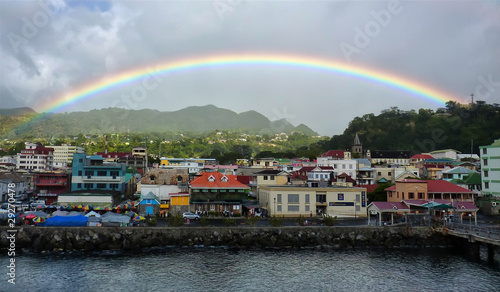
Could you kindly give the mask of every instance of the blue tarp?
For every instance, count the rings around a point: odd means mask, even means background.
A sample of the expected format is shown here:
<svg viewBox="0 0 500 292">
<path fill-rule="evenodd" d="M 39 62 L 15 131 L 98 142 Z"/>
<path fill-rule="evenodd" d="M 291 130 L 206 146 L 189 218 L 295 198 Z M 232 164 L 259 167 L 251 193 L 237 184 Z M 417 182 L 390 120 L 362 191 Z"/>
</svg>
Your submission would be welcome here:
<svg viewBox="0 0 500 292">
<path fill-rule="evenodd" d="M 88 217 L 86 217 L 82 215 L 78 215 L 76 216 L 56 216 L 49 218 L 44 222 L 43 222 L 37 225 L 42 226 L 67 226 L 71 227 L 78 226 L 87 226 Z"/>
</svg>

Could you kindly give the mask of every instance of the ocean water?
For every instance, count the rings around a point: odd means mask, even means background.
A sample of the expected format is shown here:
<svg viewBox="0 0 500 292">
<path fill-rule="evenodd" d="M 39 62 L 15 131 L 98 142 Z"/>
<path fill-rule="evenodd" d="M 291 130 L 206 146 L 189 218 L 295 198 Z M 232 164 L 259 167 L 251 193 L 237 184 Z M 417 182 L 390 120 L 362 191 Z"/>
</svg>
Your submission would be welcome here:
<svg viewBox="0 0 500 292">
<path fill-rule="evenodd" d="M 115 252 L 48 254 L 33 254 L 25 253 L 16 257 L 16 286 L 7 283 L 8 259 L 7 254 L 0 256 L 3 270 L 0 291 L 270 291 L 489 291 L 500 291 L 500 268 L 498 262 L 484 259 L 471 259 L 451 252 L 445 249 L 372 249 L 368 250 L 356 249 L 327 251 L 314 249 L 288 250 L 251 250 L 233 251 L 222 248 L 171 248 L 143 250 L 137 252 Z"/>
</svg>

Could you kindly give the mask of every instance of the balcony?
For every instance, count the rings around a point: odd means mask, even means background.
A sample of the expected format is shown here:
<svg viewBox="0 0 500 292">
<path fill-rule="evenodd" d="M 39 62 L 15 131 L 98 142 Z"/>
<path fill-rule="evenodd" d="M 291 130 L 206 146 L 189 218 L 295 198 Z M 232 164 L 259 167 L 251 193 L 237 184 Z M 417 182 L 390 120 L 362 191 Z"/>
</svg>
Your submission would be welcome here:
<svg viewBox="0 0 500 292">
<path fill-rule="evenodd" d="M 87 182 L 113 182 L 120 183 L 120 177 L 108 176 L 82 176 L 82 181 Z"/>
</svg>

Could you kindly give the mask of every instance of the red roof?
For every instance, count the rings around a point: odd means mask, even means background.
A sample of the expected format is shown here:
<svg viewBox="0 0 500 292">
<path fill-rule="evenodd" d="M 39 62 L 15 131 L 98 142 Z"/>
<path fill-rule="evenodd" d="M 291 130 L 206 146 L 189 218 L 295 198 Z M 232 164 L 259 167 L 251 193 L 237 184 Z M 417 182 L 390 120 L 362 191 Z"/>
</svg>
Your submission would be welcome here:
<svg viewBox="0 0 500 292">
<path fill-rule="evenodd" d="M 427 193 L 474 193 L 467 189 L 458 186 L 450 182 L 443 180 L 426 180 L 408 179 L 404 179 L 406 180 L 399 181 L 395 184 L 402 183 L 427 183 Z M 395 191 L 397 186 L 393 186 L 384 190 L 388 191 Z"/>
<path fill-rule="evenodd" d="M 450 182 L 443 180 L 427 180 L 428 192 L 429 193 L 473 193 L 473 192 L 469 190 L 456 185 Z"/>
<path fill-rule="evenodd" d="M 426 155 L 422 154 L 417 154 L 413 156 L 409 159 L 433 159 L 435 158 L 430 155 L 424 154 Z"/>
<path fill-rule="evenodd" d="M 409 207 L 405 204 L 401 202 L 382 202 L 376 201 L 371 203 L 376 206 L 379 210 L 409 210 Z"/>
<path fill-rule="evenodd" d="M 215 188 L 222 189 L 233 188 L 250 189 L 248 186 L 238 181 L 236 175 L 225 175 L 219 172 L 203 172 L 201 175 L 195 178 L 191 182 L 191 188 Z M 227 182 L 224 182 L 222 179 L 227 176 Z M 213 181 L 209 180 L 212 176 Z"/>
<path fill-rule="evenodd" d="M 377 184 L 373 184 L 371 185 L 355 185 L 355 187 L 359 187 L 366 188 L 368 194 L 369 193 L 370 193 L 374 191 L 379 185 Z"/>
<path fill-rule="evenodd" d="M 338 150 L 330 150 L 320 155 L 320 157 L 329 157 L 342 158 L 343 160 L 344 156 L 344 151 Z"/>
</svg>

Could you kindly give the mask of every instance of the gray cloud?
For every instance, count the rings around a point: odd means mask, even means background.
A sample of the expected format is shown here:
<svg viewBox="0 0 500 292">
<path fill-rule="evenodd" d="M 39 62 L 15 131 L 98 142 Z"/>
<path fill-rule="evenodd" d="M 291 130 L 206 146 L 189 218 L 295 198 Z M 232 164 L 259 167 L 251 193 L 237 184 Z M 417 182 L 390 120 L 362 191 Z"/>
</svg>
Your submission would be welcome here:
<svg viewBox="0 0 500 292">
<path fill-rule="evenodd" d="M 50 13 L 43 9 L 37 1 L 4 1 L 0 3 L 1 29 L 0 45 L 2 57 L 0 66 L 1 105 L 30 106 L 36 109 L 39 104 L 54 102 L 64 93 L 126 70 L 142 67 L 154 69 L 157 64 L 202 56 L 248 53 L 297 55 L 343 62 L 393 74 L 447 92 L 465 100 L 485 80 L 493 80 L 494 86 L 483 95 L 489 103 L 500 102 L 500 88 L 496 85 L 500 80 L 500 5 L 494 2 L 458 1 L 401 2 L 393 4 L 386 2 L 312 1 L 153 1 L 49 2 Z M 394 88 L 356 78 L 304 68 L 248 65 L 216 67 L 180 72 L 163 77 L 153 89 L 148 89 L 142 102 L 125 102 L 123 96 L 130 95 L 137 83 L 125 85 L 102 93 L 64 110 L 86 110 L 111 106 L 130 108 L 153 108 L 161 110 L 174 110 L 193 105 L 212 104 L 238 111 L 256 110 L 271 118 L 278 112 L 287 112 L 292 124 L 304 123 L 323 134 L 328 135 L 341 133 L 353 117 L 395 106 L 405 109 L 438 108 L 439 104 Z M 367 45 L 360 47 L 355 45 L 358 31 L 368 35 Z M 349 44 L 358 50 L 347 58 L 341 44 Z M 35 27 L 36 33 L 27 36 L 26 19 Z M 390 5 L 396 5 L 397 13 L 390 13 Z M 13 43 L 14 34 L 23 38 Z M 44 23 L 43 12 L 48 16 Z"/>
</svg>

